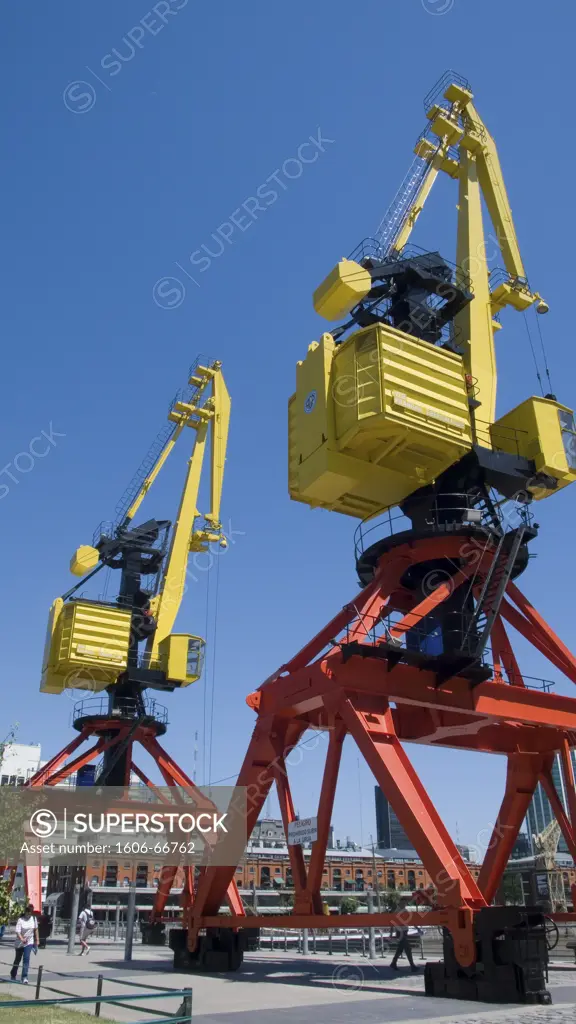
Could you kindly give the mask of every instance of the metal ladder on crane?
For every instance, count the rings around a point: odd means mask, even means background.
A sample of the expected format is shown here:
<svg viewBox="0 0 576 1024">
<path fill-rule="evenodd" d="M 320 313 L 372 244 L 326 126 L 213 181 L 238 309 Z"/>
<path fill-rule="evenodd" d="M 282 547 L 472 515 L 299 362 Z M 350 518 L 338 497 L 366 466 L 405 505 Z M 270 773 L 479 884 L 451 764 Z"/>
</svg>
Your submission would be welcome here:
<svg viewBox="0 0 576 1024">
<path fill-rule="evenodd" d="M 469 640 L 473 640 L 471 653 L 477 658 L 481 658 L 490 636 L 493 625 L 500 608 L 508 583 L 511 578 L 519 551 L 524 541 L 527 529 L 526 525 L 520 525 L 512 534 L 504 532 L 498 542 L 490 568 L 484 579 L 474 613 L 470 620 L 463 642 L 463 648 Z M 508 539 L 513 536 L 511 543 Z M 473 636 L 477 633 L 477 639 Z"/>
<path fill-rule="evenodd" d="M 520 548 L 527 534 L 531 536 L 531 528 L 523 524 L 514 531 L 503 532 L 498 541 L 490 567 L 484 579 L 473 614 L 469 618 L 461 640 L 459 653 L 436 671 L 436 687 L 440 688 L 453 677 L 466 671 L 472 688 L 483 681 L 482 671 L 475 676 L 469 672 L 473 666 L 489 670 L 487 666 L 483 666 L 483 656 L 508 583 L 511 578 Z"/>
<path fill-rule="evenodd" d="M 407 216 L 412 206 L 429 165 L 428 161 L 416 155 L 394 198 L 379 225 L 375 237 L 381 251 L 381 258 L 386 258 L 394 248 L 394 243 L 401 231 Z"/>
</svg>

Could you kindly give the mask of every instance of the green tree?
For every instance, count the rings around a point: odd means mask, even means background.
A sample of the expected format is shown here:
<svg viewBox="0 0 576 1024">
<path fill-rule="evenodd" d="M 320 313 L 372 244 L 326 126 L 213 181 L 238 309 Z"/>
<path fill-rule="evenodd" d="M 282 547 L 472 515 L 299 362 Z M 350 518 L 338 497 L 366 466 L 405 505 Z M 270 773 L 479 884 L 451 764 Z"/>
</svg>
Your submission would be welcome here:
<svg viewBox="0 0 576 1024">
<path fill-rule="evenodd" d="M 5 925 L 15 918 L 18 917 L 23 909 L 23 903 L 17 901 L 13 901 L 11 897 L 11 884 L 10 879 L 2 879 L 0 882 L 0 925 Z"/>
<path fill-rule="evenodd" d="M 382 900 L 384 908 L 389 912 L 394 912 L 398 907 L 400 903 L 400 895 L 397 890 L 390 889 L 385 891 L 382 895 Z"/>
<path fill-rule="evenodd" d="M 341 914 L 350 914 L 355 913 L 358 907 L 358 900 L 354 897 L 350 896 L 346 896 L 341 900 L 340 905 L 340 910 Z"/>
<path fill-rule="evenodd" d="M 521 878 L 518 872 L 507 872 L 504 876 L 500 888 L 500 899 L 506 904 L 519 905 L 523 905 L 524 902 Z"/>
</svg>

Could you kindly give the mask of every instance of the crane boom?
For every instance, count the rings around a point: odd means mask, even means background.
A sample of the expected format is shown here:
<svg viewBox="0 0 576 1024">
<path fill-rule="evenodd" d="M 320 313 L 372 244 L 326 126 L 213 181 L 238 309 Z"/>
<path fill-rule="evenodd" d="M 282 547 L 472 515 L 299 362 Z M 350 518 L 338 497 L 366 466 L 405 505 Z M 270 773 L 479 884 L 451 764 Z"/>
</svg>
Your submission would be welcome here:
<svg viewBox="0 0 576 1024">
<path fill-rule="evenodd" d="M 216 363 L 211 367 L 198 367 L 198 375 L 211 382 L 211 397 L 203 404 L 177 401 L 169 417 L 177 424 L 178 432 L 189 426 L 196 434 L 176 520 L 173 527 L 171 541 L 159 594 L 150 604 L 156 620 L 156 630 L 146 646 L 152 663 L 157 659 L 160 643 L 171 633 L 185 590 L 189 551 L 206 551 L 209 543 L 217 542 L 225 548 L 226 542 L 220 521 L 220 507 L 230 414 L 230 399 L 221 371 L 221 364 Z M 201 528 L 195 530 L 195 523 L 200 514 L 197 506 L 200 483 L 209 433 L 211 434 L 210 459 L 211 494 L 210 511 L 203 516 L 204 523 Z"/>
<path fill-rule="evenodd" d="M 494 140 L 471 102 L 466 105 L 467 140 L 474 143 L 478 168 L 478 176 L 483 195 L 496 233 L 496 239 L 500 248 L 506 269 L 512 278 L 527 281 L 504 179 L 496 145 Z"/>
<path fill-rule="evenodd" d="M 457 265 L 466 268 L 475 302 L 463 309 L 455 322 L 455 327 L 468 341 L 464 355 L 467 373 L 475 382 L 476 397 L 482 404 L 481 420 L 473 425 L 476 439 L 490 445 L 489 429 L 496 417 L 497 372 L 494 345 L 494 331 L 498 329 L 491 316 L 508 304 L 524 310 L 541 297 L 529 290 L 496 145 L 472 102 L 472 94 L 465 86 L 452 83 L 443 95 L 451 101 L 449 109 L 433 104 L 428 111 L 430 126 L 419 138 L 414 161 L 376 233 L 381 260 L 403 250 L 441 169 L 459 180 L 459 205 Z M 509 279 L 496 294 L 491 294 L 485 263 L 486 244 L 482 215 L 482 196 L 485 201 Z M 458 161 L 450 152 L 458 144 Z"/>
</svg>

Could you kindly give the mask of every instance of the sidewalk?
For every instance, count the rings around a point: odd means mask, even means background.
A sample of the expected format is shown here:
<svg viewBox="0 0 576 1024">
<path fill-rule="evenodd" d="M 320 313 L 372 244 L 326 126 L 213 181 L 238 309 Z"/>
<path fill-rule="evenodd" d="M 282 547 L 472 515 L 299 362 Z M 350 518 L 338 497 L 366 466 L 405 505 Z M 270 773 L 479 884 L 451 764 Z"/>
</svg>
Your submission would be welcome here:
<svg viewBox="0 0 576 1024">
<path fill-rule="evenodd" d="M 327 956 L 303 957 L 276 952 L 248 954 L 239 973 L 223 975 L 187 974 L 173 971 L 170 949 L 138 946 L 129 965 L 123 961 L 123 946 L 101 940 L 94 943 L 89 957 L 67 956 L 65 942 L 52 943 L 33 960 L 29 988 L 2 982 L 8 975 L 13 951 L 4 943 L 0 945 L 0 994 L 33 998 L 37 967 L 44 964 L 42 997 L 57 997 L 50 987 L 72 996 L 95 994 L 98 974 L 104 974 L 104 994 L 119 994 L 149 989 L 166 990 L 166 998 L 150 1003 L 150 1013 L 144 1013 L 142 1008 L 102 1006 L 101 1019 L 132 1023 L 177 1012 L 179 1001 L 169 991 L 191 987 L 193 991 L 193 1017 L 203 1024 L 302 1024 L 312 1019 L 317 1024 L 380 1024 L 384 1022 L 433 1021 L 438 1024 L 565 1024 L 576 1020 L 576 966 L 572 963 L 553 965 L 549 983 L 554 1002 L 554 1007 L 500 1007 L 460 1001 L 427 999 L 423 990 L 423 971 L 413 976 L 405 969 L 393 973 L 387 963 L 356 957 Z"/>
</svg>

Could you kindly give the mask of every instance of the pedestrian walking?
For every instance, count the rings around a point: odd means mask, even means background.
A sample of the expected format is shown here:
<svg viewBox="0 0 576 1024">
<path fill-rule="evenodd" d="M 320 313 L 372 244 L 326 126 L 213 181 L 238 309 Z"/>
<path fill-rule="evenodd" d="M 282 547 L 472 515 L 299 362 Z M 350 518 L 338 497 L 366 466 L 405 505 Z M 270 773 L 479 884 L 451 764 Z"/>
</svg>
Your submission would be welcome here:
<svg viewBox="0 0 576 1024">
<path fill-rule="evenodd" d="M 79 955 L 81 956 L 90 952 L 90 947 L 88 943 L 88 939 L 96 927 L 93 911 L 90 907 L 86 907 L 79 916 L 78 922 L 80 937 L 81 951 Z"/>
<path fill-rule="evenodd" d="M 22 962 L 22 984 L 28 985 L 28 975 L 30 958 L 33 951 L 37 954 L 39 940 L 37 919 L 32 905 L 28 903 L 23 914 L 18 920 L 16 925 L 15 958 L 10 975 L 12 981 L 16 981 L 19 967 Z"/>
<path fill-rule="evenodd" d="M 412 971 L 416 972 L 420 969 L 414 963 L 409 936 L 409 928 L 406 926 L 396 926 L 396 933 L 397 943 L 393 958 L 390 967 L 395 970 L 398 970 L 397 962 L 399 958 L 403 953 L 406 955 Z"/>
<path fill-rule="evenodd" d="M 39 946 L 40 949 L 46 949 L 47 940 L 50 936 L 52 931 L 52 921 L 51 917 L 47 912 L 47 908 L 44 908 L 43 912 L 38 920 Z"/>
</svg>

